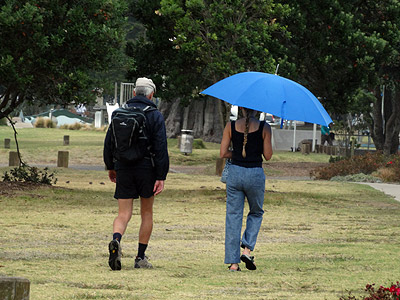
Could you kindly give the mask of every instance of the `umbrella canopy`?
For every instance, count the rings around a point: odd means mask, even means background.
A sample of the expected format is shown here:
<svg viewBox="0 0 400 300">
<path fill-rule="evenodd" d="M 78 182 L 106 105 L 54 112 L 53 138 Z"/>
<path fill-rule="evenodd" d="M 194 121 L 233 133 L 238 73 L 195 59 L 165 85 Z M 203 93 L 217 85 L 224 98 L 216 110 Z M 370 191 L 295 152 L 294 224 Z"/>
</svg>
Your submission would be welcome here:
<svg viewBox="0 0 400 300">
<path fill-rule="evenodd" d="M 284 119 L 301 121 L 323 125 L 328 125 L 333 122 L 330 117 L 317 98 L 307 89 L 303 86 L 293 81 L 277 75 L 259 72 L 242 72 L 226 78 L 205 89 L 200 93 L 215 97 L 225 101 L 231 104 L 256 110 L 269 113 Z"/>
</svg>

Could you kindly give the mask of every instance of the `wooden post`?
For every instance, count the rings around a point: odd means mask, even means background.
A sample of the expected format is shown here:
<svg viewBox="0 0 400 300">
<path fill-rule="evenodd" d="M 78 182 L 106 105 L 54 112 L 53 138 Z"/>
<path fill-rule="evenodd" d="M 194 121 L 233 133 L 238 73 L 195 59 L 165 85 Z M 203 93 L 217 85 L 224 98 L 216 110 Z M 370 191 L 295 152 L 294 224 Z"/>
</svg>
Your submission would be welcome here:
<svg viewBox="0 0 400 300">
<path fill-rule="evenodd" d="M 57 167 L 61 167 L 68 168 L 69 154 L 69 152 L 67 151 L 58 151 L 58 156 Z"/>
<path fill-rule="evenodd" d="M 4 141 L 4 148 L 6 149 L 10 149 L 10 144 L 11 140 L 7 138 L 5 138 Z"/>
<path fill-rule="evenodd" d="M 311 149 L 311 145 L 306 143 L 302 143 L 301 146 L 301 153 L 304 154 L 309 154 Z"/>
<path fill-rule="evenodd" d="M 63 145 L 65 146 L 69 145 L 69 135 L 64 135 L 63 141 Z"/>
<path fill-rule="evenodd" d="M 223 158 L 217 158 L 216 163 L 216 175 L 221 176 L 225 165 L 225 159 Z"/>
<path fill-rule="evenodd" d="M 18 154 L 18 152 L 14 151 L 10 151 L 9 154 L 9 166 L 19 166 L 20 164 L 20 160 Z"/>
<path fill-rule="evenodd" d="M 30 281 L 27 279 L 19 277 L 12 277 L 0 276 L 0 295 L 1 299 L 25 300 L 29 300 L 30 286 Z"/>
<path fill-rule="evenodd" d="M 326 150 L 326 154 L 331 155 L 332 155 L 332 150 L 333 146 L 327 146 Z"/>
</svg>

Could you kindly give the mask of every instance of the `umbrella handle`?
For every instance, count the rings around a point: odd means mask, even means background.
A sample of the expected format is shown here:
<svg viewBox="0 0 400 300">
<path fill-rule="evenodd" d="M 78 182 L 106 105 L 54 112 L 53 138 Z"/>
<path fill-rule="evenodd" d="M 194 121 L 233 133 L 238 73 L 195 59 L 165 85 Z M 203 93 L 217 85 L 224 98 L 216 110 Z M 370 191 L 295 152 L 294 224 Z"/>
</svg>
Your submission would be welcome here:
<svg viewBox="0 0 400 300">
<path fill-rule="evenodd" d="M 283 126 L 283 122 L 285 115 L 285 111 L 286 101 L 283 101 L 281 109 L 281 123 L 280 128 L 281 130 Z"/>
</svg>

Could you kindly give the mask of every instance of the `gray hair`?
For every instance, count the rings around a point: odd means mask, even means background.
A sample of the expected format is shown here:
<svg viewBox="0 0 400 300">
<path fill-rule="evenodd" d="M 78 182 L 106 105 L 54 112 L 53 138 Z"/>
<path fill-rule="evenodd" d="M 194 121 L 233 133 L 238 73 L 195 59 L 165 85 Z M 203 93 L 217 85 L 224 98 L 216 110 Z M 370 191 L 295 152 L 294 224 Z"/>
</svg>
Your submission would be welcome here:
<svg viewBox="0 0 400 300">
<path fill-rule="evenodd" d="M 137 95 L 143 95 L 147 97 L 148 96 L 153 92 L 154 92 L 154 89 L 152 87 L 144 86 L 137 86 L 135 89 L 136 96 Z"/>
</svg>

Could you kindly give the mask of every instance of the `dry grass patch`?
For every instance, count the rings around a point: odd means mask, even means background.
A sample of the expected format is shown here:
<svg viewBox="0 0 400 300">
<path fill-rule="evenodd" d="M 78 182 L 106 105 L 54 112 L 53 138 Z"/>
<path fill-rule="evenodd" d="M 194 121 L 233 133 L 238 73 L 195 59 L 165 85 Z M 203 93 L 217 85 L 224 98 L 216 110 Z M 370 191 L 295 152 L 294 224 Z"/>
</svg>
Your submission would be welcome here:
<svg viewBox="0 0 400 300">
<path fill-rule="evenodd" d="M 31 280 L 31 299 L 174 299 L 232 299 L 337 299 L 349 289 L 361 293 L 366 283 L 387 284 L 398 279 L 399 262 L 396 255 L 400 242 L 398 231 L 400 204 L 367 186 L 347 183 L 267 180 L 264 220 L 255 252 L 258 270 L 254 272 L 244 270 L 240 273 L 231 273 L 223 263 L 224 247 L 225 187 L 216 176 L 169 174 L 164 192 L 156 198 L 153 235 L 147 251 L 155 270 L 139 270 L 132 268 L 137 249 L 137 234 L 139 227 L 139 206 L 135 200 L 133 216 L 123 241 L 123 270 L 119 272 L 109 271 L 107 245 L 111 238 L 112 222 L 117 212 L 116 202 L 113 198 L 114 185 L 109 183 L 106 171 L 79 171 L 59 169 L 57 188 L 38 187 L 17 191 L 14 196 L 0 195 L 0 225 L 2 232 L 0 239 L 0 275 L 25 277 Z"/>
</svg>

